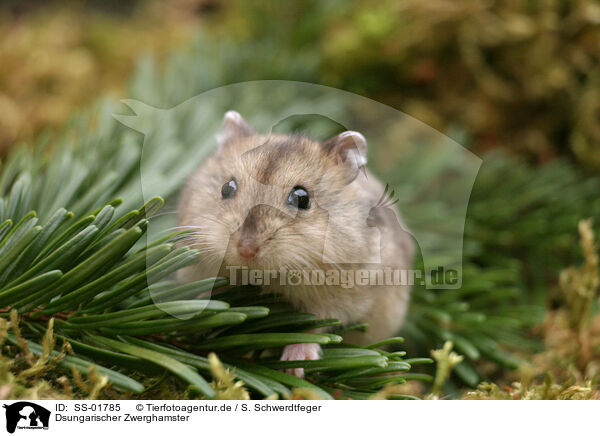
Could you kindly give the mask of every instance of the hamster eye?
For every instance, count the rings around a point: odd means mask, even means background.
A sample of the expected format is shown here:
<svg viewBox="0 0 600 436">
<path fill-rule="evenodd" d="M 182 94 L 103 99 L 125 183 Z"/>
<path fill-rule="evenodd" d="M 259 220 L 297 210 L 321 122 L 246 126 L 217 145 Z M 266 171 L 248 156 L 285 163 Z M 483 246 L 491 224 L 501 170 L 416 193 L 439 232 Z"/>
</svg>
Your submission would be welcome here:
<svg viewBox="0 0 600 436">
<path fill-rule="evenodd" d="M 233 198 L 236 194 L 238 188 L 235 179 L 233 179 L 223 185 L 221 189 L 222 199 L 228 199 Z"/>
<path fill-rule="evenodd" d="M 308 193 L 304 187 L 300 186 L 295 186 L 289 194 L 287 200 L 287 204 L 300 209 L 305 209 L 303 210 L 309 209 L 310 205 L 310 201 Z"/>
</svg>

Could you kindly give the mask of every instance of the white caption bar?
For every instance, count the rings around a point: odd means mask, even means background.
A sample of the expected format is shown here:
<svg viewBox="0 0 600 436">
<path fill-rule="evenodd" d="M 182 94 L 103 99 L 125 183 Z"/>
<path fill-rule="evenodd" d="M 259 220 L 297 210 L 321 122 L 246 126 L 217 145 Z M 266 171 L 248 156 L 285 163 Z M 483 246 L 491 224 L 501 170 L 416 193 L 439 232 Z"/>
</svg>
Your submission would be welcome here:
<svg viewBox="0 0 600 436">
<path fill-rule="evenodd" d="M 593 401 L 326 401 L 63 401 L 0 401 L 4 408 L 2 415 L 2 431 L 21 436 L 43 434 L 78 435 L 121 435 L 127 432 L 142 432 L 146 435 L 179 435 L 258 434 L 263 435 L 306 436 L 326 434 L 361 435 L 370 436 L 374 433 L 383 431 L 393 435 L 506 435 L 516 431 L 520 434 L 564 435 L 576 430 L 580 433 L 586 429 L 596 431 L 598 403 Z"/>
</svg>

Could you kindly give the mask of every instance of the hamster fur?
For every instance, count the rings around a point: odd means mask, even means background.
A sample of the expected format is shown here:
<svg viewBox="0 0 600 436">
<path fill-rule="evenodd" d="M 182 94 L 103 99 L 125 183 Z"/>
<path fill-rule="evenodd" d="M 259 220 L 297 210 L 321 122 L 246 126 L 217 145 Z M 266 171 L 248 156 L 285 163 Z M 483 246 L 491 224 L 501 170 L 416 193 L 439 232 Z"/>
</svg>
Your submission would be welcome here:
<svg viewBox="0 0 600 436">
<path fill-rule="evenodd" d="M 219 149 L 193 173 L 182 192 L 178 209 L 179 226 L 193 231 L 183 243 L 202 251 L 201 263 L 180 270 L 178 280 L 187 282 L 217 275 L 230 276 L 229 266 L 247 266 L 251 269 L 277 270 L 281 267 L 328 270 L 340 267 L 347 270 L 390 268 L 403 271 L 412 268 L 415 245 L 394 206 L 376 207 L 386 188 L 363 167 L 366 162 L 367 146 L 365 138 L 358 132 L 345 132 L 321 143 L 303 136 L 255 133 L 237 112 L 230 111 L 225 116 L 219 140 Z M 356 285 L 350 288 L 337 285 L 317 285 L 281 286 L 277 280 L 272 280 L 266 291 L 280 294 L 299 310 L 314 314 L 320 318 L 336 318 L 347 324 L 362 322 L 369 323 L 366 333 L 351 331 L 344 335 L 344 341 L 359 344 L 367 344 L 395 335 L 403 323 L 409 303 L 410 286 Z M 318 359 L 320 348 L 315 344 L 298 344 L 285 347 L 282 360 Z M 309 207 L 301 210 L 288 202 L 295 187 L 302 187 L 308 195 Z M 223 186 L 234 180 L 236 190 L 225 188 L 230 198 L 224 198 Z M 334 263 L 331 258 L 365 260 L 351 263 Z M 379 258 L 379 264 L 367 263 L 372 258 Z M 292 373 L 303 376 L 302 369 L 294 369 Z M 327 257 L 323 253 L 327 242 Z M 329 224 L 334 216 L 335 226 Z"/>
</svg>

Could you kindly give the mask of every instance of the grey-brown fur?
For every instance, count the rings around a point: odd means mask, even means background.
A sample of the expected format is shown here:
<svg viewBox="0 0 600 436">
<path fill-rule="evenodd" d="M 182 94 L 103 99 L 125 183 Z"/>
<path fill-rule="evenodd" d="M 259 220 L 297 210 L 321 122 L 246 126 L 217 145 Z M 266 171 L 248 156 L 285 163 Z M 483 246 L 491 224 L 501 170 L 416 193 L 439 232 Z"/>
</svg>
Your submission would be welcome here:
<svg viewBox="0 0 600 436">
<path fill-rule="evenodd" d="M 227 113 L 218 150 L 192 175 L 182 193 L 179 208 L 179 225 L 194 228 L 198 234 L 186 243 L 205 252 L 201 264 L 184 269 L 179 278 L 184 282 L 219 274 L 229 276 L 226 265 L 247 265 L 251 268 L 277 269 L 281 266 L 326 270 L 338 267 L 358 269 L 380 268 L 409 269 L 412 265 L 415 247 L 412 238 L 406 231 L 395 208 L 375 208 L 385 188 L 373 175 L 361 168 L 366 158 L 366 144 L 362 135 L 351 132 L 321 144 L 299 135 L 256 135 L 237 113 Z M 281 294 L 299 309 L 324 318 L 337 318 L 346 323 L 367 322 L 370 326 L 366 333 L 347 333 L 345 340 L 360 344 L 373 342 L 395 334 L 402 325 L 409 303 L 409 288 L 402 286 L 355 286 L 349 289 L 338 286 L 299 286 L 288 287 L 272 284 L 267 290 Z M 285 203 L 288 193 L 296 185 L 306 187 L 311 198 L 311 208 L 298 211 Z M 234 199 L 221 199 L 221 187 L 234 177 L 239 188 Z M 250 242 L 260 248 L 256 257 L 251 259 L 241 257 L 235 247 Z M 351 264 L 332 264 L 331 259 L 361 258 L 365 261 Z M 368 259 L 381 256 L 381 264 L 368 264 Z M 381 245 L 378 240 L 373 225 L 379 228 Z"/>
</svg>

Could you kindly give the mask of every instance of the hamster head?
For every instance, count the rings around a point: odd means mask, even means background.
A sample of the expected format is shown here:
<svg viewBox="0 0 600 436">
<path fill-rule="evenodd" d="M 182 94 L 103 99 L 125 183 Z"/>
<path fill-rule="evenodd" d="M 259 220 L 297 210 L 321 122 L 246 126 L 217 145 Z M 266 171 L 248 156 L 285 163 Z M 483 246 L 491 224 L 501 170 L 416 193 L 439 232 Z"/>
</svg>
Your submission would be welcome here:
<svg viewBox="0 0 600 436">
<path fill-rule="evenodd" d="M 190 231 L 184 243 L 202 252 L 201 265 L 210 266 L 212 272 L 206 272 L 206 276 L 218 272 L 224 275 L 223 267 L 236 265 L 275 270 L 281 267 L 296 268 L 315 267 L 328 260 L 323 259 L 323 244 L 332 213 L 336 215 L 336 222 L 343 223 L 339 247 L 340 251 L 360 249 L 362 231 L 366 228 L 365 220 L 357 219 L 357 210 L 367 203 L 355 181 L 366 162 L 367 147 L 365 138 L 358 132 L 344 132 L 324 142 L 314 141 L 304 136 L 256 133 L 237 112 L 227 112 L 219 138 L 219 148 L 190 178 L 182 194 L 179 209 L 179 225 Z"/>
</svg>

